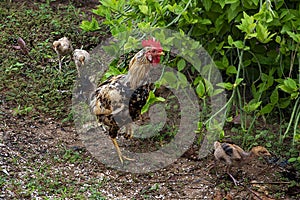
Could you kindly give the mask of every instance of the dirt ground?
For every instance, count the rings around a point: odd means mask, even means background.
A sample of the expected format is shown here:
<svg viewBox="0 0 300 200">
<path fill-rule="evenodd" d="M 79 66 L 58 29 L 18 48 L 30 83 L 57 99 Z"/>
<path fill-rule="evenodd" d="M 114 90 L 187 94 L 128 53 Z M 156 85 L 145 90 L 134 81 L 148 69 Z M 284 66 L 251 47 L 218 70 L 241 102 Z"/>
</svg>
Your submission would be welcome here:
<svg viewBox="0 0 300 200">
<path fill-rule="evenodd" d="M 182 156 L 178 160 L 166 167 L 149 173 L 136 174 L 123 172 L 106 166 L 93 156 L 82 143 L 73 123 L 63 123 L 59 120 L 55 120 L 42 114 L 34 117 L 14 115 L 10 104 L 5 101 L 5 91 L 1 91 L 0 96 L 0 164 L 1 186 L 0 199 L 82 199 L 86 198 L 95 199 L 213 199 L 217 200 L 226 199 L 261 199 L 265 200 L 272 199 L 299 199 L 300 188 L 292 185 L 292 181 L 299 181 L 295 171 L 287 166 L 282 167 L 274 164 L 269 164 L 261 160 L 255 161 L 239 169 L 232 168 L 233 175 L 240 181 L 240 186 L 235 186 L 225 171 L 224 165 L 208 170 L 214 161 L 212 154 L 204 159 L 197 159 L 199 147 L 195 144 Z M 88 4 L 78 0 L 72 2 L 78 7 L 88 10 L 96 5 L 98 1 L 92 1 Z M 52 6 L 69 3 L 69 1 L 55 1 Z M 39 190 L 39 186 L 50 189 L 47 191 Z M 73 193 L 67 198 L 62 196 L 68 192 Z M 77 192 L 83 195 L 79 197 L 75 197 Z M 7 180 L 12 184 L 4 184 Z"/>
<path fill-rule="evenodd" d="M 68 125 L 64 125 L 50 118 L 42 118 L 32 119 L 16 117 L 12 115 L 12 110 L 4 104 L 1 105 L 1 111 L 5 117 L 0 126 L 0 138 L 3 142 L 0 147 L 1 157 L 0 163 L 2 168 L 2 173 L 4 173 L 12 179 L 21 180 L 26 176 L 30 176 L 34 179 L 36 169 L 42 169 L 47 163 L 52 170 L 48 174 L 38 173 L 41 176 L 47 176 L 47 179 L 54 179 L 58 175 L 80 185 L 80 182 L 89 182 L 90 185 L 98 181 L 103 181 L 101 188 L 101 194 L 108 199 L 297 199 L 291 195 L 299 194 L 299 188 L 295 188 L 291 191 L 288 187 L 290 181 L 280 179 L 281 174 L 288 171 L 280 167 L 265 164 L 261 161 L 257 161 L 239 170 L 233 169 L 233 173 L 238 180 L 241 181 L 241 185 L 236 187 L 225 173 L 223 165 L 208 172 L 208 168 L 214 163 L 212 155 L 204 159 L 200 160 L 194 159 L 197 155 L 197 146 L 193 147 L 174 163 L 162 169 L 146 174 L 135 174 L 123 172 L 107 167 L 93 157 L 86 149 L 80 140 L 72 124 Z M 65 157 L 65 150 L 76 152 L 84 158 L 80 162 L 69 160 L 65 162 L 55 161 L 54 157 Z M 18 191 L 14 190 L 16 188 L 7 188 L 3 187 L 1 197 L 6 198 L 15 198 L 19 196 Z M 34 194 L 29 197 L 27 198 L 35 198 Z"/>
</svg>

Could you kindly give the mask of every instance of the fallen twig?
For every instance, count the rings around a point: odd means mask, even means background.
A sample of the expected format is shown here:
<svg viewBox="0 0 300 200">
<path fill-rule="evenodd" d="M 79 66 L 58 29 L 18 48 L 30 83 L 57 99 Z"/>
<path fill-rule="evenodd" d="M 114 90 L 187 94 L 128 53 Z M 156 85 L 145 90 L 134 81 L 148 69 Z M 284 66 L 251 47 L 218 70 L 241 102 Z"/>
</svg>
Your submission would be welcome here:
<svg viewBox="0 0 300 200">
<path fill-rule="evenodd" d="M 259 194 L 251 189 L 249 187 L 245 186 L 246 189 L 256 196 L 259 200 L 263 200 L 263 198 L 261 198 Z"/>
<path fill-rule="evenodd" d="M 255 184 L 290 184 L 290 182 L 250 182 L 250 184 L 254 185 Z"/>
</svg>

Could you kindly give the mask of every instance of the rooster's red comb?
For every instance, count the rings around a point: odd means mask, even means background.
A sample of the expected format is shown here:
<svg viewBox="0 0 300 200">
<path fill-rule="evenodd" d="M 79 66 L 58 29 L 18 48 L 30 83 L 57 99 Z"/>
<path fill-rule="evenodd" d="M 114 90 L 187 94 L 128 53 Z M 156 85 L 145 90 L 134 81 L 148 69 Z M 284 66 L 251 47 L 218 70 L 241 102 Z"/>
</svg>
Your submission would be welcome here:
<svg viewBox="0 0 300 200">
<path fill-rule="evenodd" d="M 159 41 L 156 41 L 155 38 L 150 38 L 147 40 L 143 40 L 142 42 L 142 46 L 145 47 L 156 47 L 154 48 L 162 49 L 162 47 Z"/>
</svg>

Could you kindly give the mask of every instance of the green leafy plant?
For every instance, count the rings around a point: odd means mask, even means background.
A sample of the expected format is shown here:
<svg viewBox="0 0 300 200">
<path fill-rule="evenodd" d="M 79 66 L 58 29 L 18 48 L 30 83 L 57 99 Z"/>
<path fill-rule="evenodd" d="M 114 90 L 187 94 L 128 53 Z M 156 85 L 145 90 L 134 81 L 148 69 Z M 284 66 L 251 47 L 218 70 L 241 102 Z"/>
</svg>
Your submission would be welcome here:
<svg viewBox="0 0 300 200">
<path fill-rule="evenodd" d="M 218 88 L 213 88 L 209 78 L 205 78 L 195 74 L 196 66 L 191 66 L 188 59 L 166 57 L 168 64 L 178 70 L 182 79 L 192 82 L 198 97 L 203 100 L 204 111 L 208 111 L 210 97 L 216 95 L 225 90 L 230 95 L 227 102 L 214 116 L 225 110 L 228 116 L 232 118 L 238 114 L 241 118 L 241 126 L 244 146 L 249 137 L 257 134 L 254 128 L 260 117 L 264 121 L 273 120 L 275 116 L 280 116 L 280 124 L 289 123 L 287 129 L 281 130 L 277 134 L 283 133 L 279 142 L 283 142 L 283 138 L 290 137 L 293 132 L 293 144 L 297 143 L 299 136 L 298 130 L 299 118 L 299 94 L 300 72 L 299 45 L 300 37 L 297 32 L 300 25 L 298 8 L 298 4 L 293 1 L 275 0 L 256 0 L 244 1 L 231 0 L 219 1 L 213 0 L 193 1 L 189 0 L 183 1 L 160 1 L 146 0 L 138 2 L 134 1 L 118 0 L 114 1 L 101 1 L 101 5 L 92 12 L 105 18 L 103 23 L 109 27 L 113 36 L 117 37 L 123 32 L 130 32 L 158 27 L 171 29 L 176 31 L 180 34 L 194 39 L 207 50 L 214 60 L 217 67 L 223 74 L 223 82 L 218 84 Z M 170 43 L 176 43 L 176 36 L 167 38 L 164 34 L 156 35 L 163 45 Z M 165 79 L 169 81 L 173 87 L 178 87 L 175 82 L 179 80 L 179 75 L 165 73 Z M 82 27 L 85 31 L 94 31 L 88 27 L 97 22 L 94 21 L 89 22 L 85 21 Z M 187 48 L 183 54 L 188 55 L 194 53 Z M 207 118 L 200 120 L 207 124 L 212 117 Z M 249 114 L 252 116 L 249 124 L 247 121 Z M 294 131 L 290 130 L 293 125 Z M 289 118 L 289 113 L 293 114 Z"/>
<path fill-rule="evenodd" d="M 150 91 L 149 94 L 148 98 L 146 103 L 141 110 L 141 114 L 143 114 L 148 111 L 150 106 L 156 102 L 164 102 L 165 100 L 164 98 L 160 97 L 156 97 L 153 91 Z"/>
</svg>

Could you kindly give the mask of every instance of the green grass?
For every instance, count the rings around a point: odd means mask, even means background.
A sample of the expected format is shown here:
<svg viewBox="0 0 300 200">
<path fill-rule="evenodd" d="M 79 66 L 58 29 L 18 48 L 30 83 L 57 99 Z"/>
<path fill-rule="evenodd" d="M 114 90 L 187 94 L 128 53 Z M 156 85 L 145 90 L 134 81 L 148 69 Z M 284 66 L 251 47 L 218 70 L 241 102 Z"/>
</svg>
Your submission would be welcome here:
<svg viewBox="0 0 300 200">
<path fill-rule="evenodd" d="M 0 80 L 0 91 L 5 91 L 5 99 L 13 108 L 15 115 L 20 115 L 29 114 L 33 115 L 41 113 L 52 116 L 59 119 L 67 117 L 71 107 L 72 86 L 77 75 L 74 63 L 69 57 L 65 57 L 62 73 L 58 73 L 58 67 L 57 56 L 52 47 L 52 42 L 66 35 L 72 42 L 74 48 L 88 47 L 90 48 L 96 46 L 99 42 L 99 35 L 88 34 L 80 30 L 79 25 L 83 19 L 87 17 L 84 13 L 70 4 L 52 7 L 48 4 L 33 4 L 29 7 L 23 4 L 5 3 L 0 3 L 0 22 L 1 30 L 0 45 L 1 49 L 0 70 L 1 75 Z M 29 55 L 24 55 L 20 50 L 16 50 L 11 47 L 16 44 L 16 40 L 20 37 L 24 39 L 29 50 Z"/>
</svg>

